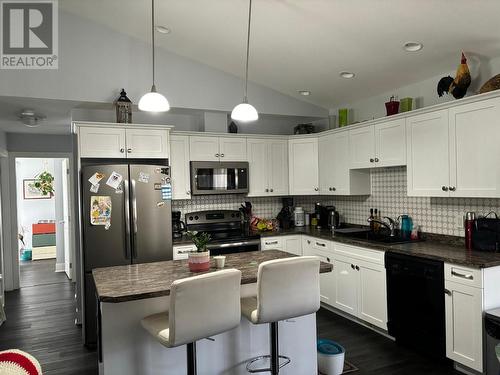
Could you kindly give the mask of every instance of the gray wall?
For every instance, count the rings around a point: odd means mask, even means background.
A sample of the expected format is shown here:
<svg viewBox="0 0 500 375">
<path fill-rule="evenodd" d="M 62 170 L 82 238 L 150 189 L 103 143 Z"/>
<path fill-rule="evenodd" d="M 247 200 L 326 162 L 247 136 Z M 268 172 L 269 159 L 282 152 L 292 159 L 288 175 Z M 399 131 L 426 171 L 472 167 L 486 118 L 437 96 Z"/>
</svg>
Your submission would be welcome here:
<svg viewBox="0 0 500 375">
<path fill-rule="evenodd" d="M 73 144 L 72 146 L 73 139 L 71 135 L 54 135 L 30 134 L 8 133 L 7 136 L 7 150 L 10 152 L 56 152 L 73 153 Z"/>
<path fill-rule="evenodd" d="M 151 63 L 150 46 L 138 40 L 72 14 L 60 10 L 59 23 L 59 70 L 0 70 L 0 95 L 72 100 L 86 102 L 112 102 L 118 95 L 121 88 L 125 88 L 133 102 L 137 103 L 139 99 L 151 86 Z M 242 100 L 243 84 L 242 79 L 205 65 L 158 48 L 157 53 L 157 74 L 156 83 L 159 91 L 166 95 L 172 107 L 181 108 L 192 108 L 230 112 Z M 328 117 L 328 110 L 280 93 L 267 87 L 250 83 L 248 89 L 248 100 L 262 113 L 288 115 Z"/>
</svg>

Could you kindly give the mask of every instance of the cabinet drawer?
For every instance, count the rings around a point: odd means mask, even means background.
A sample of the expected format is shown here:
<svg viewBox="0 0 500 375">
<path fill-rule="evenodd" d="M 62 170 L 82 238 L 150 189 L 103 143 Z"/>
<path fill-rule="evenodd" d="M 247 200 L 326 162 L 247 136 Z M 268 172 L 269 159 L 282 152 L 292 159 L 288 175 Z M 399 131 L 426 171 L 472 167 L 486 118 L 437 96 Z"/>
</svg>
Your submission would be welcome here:
<svg viewBox="0 0 500 375">
<path fill-rule="evenodd" d="M 320 239 L 312 237 L 305 237 L 304 242 L 304 246 L 306 246 L 312 249 L 318 250 L 321 251 L 327 251 L 327 252 L 332 250 L 332 242 L 327 240 Z"/>
<path fill-rule="evenodd" d="M 283 248 L 283 238 L 281 237 L 266 237 L 261 239 L 261 250 L 282 250 Z"/>
<path fill-rule="evenodd" d="M 195 245 L 188 245 L 184 246 L 174 246 L 173 249 L 173 260 L 178 260 L 187 259 L 190 252 L 196 251 L 196 249 Z"/>
<path fill-rule="evenodd" d="M 358 259 L 373 263 L 378 264 L 384 265 L 384 251 L 374 250 L 353 246 L 343 244 L 339 243 L 334 243 L 333 247 L 334 253 L 340 255 Z"/>
<path fill-rule="evenodd" d="M 445 263 L 444 269 L 445 275 L 445 280 L 452 281 L 463 285 L 467 285 L 479 288 L 483 287 L 482 273 L 482 269 L 476 269 L 470 268 L 463 266 Z"/>
</svg>

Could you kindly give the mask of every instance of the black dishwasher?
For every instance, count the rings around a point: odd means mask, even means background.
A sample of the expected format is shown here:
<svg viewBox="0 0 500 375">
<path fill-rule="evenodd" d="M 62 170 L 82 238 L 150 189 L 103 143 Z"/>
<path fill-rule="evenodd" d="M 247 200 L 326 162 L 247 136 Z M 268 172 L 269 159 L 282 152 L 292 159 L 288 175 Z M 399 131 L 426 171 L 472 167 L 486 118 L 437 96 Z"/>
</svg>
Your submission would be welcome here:
<svg viewBox="0 0 500 375">
<path fill-rule="evenodd" d="M 387 278 L 388 326 L 388 333 L 395 338 L 397 343 L 410 347 L 439 359 L 444 359 L 446 355 L 445 332 L 444 263 L 440 261 L 425 259 L 396 253 L 386 252 L 385 257 L 385 263 Z"/>
</svg>

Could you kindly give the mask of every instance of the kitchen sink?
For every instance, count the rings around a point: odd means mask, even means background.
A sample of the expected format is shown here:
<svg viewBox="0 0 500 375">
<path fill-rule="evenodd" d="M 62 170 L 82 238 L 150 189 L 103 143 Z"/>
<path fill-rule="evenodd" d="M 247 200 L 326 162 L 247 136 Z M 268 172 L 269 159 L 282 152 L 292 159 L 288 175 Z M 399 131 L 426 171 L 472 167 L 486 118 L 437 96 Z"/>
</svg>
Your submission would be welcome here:
<svg viewBox="0 0 500 375">
<path fill-rule="evenodd" d="M 420 242 L 422 240 L 413 240 L 407 237 L 403 237 L 399 231 L 396 231 L 396 236 L 390 236 L 389 231 L 382 230 L 377 233 L 370 231 L 363 230 L 363 231 L 356 232 L 342 233 L 341 235 L 345 237 L 358 239 L 361 240 L 365 240 L 371 242 L 381 243 L 386 244 L 399 244 L 416 242 Z"/>
</svg>

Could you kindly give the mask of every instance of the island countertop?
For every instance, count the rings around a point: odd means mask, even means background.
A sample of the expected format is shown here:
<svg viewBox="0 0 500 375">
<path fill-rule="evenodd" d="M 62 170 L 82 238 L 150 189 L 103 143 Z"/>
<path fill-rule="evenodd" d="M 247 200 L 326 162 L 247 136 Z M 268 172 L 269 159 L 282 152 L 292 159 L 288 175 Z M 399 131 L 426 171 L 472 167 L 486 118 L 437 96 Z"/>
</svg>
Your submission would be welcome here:
<svg viewBox="0 0 500 375">
<path fill-rule="evenodd" d="M 104 302 L 116 303 L 170 295 L 170 287 L 173 281 L 203 273 L 191 273 L 188 268 L 187 260 L 179 260 L 177 261 L 168 261 L 101 268 L 97 268 L 92 271 L 99 301 Z M 294 257 L 296 256 L 279 250 L 269 250 L 238 253 L 226 255 L 225 269 L 234 268 L 242 272 L 241 284 L 250 284 L 257 282 L 257 273 L 259 264 L 266 261 Z M 321 261 L 320 273 L 332 272 L 332 265 Z M 216 271 L 215 261 L 211 258 L 211 270 L 204 273 Z"/>
</svg>

